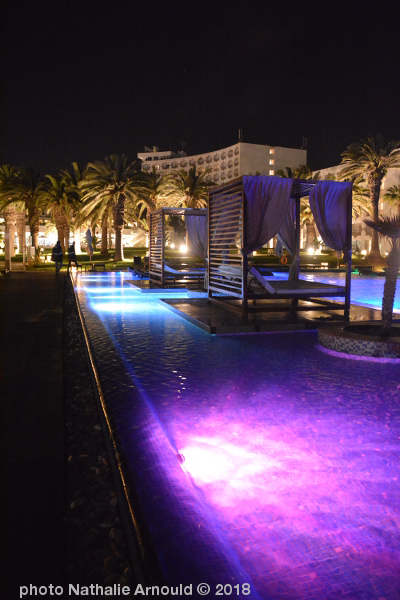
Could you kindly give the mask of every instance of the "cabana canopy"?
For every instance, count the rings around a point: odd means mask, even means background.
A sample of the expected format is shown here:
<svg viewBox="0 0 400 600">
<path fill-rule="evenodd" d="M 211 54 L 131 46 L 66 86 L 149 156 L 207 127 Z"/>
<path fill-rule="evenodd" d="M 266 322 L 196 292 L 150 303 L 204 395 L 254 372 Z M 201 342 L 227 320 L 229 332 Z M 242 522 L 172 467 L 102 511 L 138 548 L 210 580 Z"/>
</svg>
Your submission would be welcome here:
<svg viewBox="0 0 400 600">
<path fill-rule="evenodd" d="M 218 298 L 213 297 L 213 292 L 242 299 L 241 309 L 245 314 L 249 310 L 247 299 L 249 295 L 248 284 L 248 254 L 260 248 L 276 235 L 294 258 L 289 279 L 293 281 L 292 310 L 299 298 L 308 298 L 320 294 L 310 286 L 306 292 L 299 293 L 300 287 L 305 288 L 298 281 L 299 276 L 300 228 L 300 197 L 308 196 L 319 233 L 327 246 L 344 253 L 347 266 L 346 284 L 341 295 L 345 295 L 345 316 L 348 316 L 350 301 L 352 184 L 332 181 L 297 180 L 272 176 L 243 176 L 225 185 L 212 188 L 209 195 L 208 284 L 209 299 L 218 302 Z M 231 252 L 234 245 L 240 250 L 236 255 Z M 271 297 L 266 285 L 265 298 Z M 327 287 L 325 296 L 332 295 Z M 284 297 L 291 297 L 286 289 Z M 343 306 L 335 303 L 336 309 Z M 339 295 L 337 289 L 334 295 Z M 329 303 L 332 309 L 334 303 Z"/>
<path fill-rule="evenodd" d="M 197 282 L 202 278 L 204 278 L 205 270 L 197 269 L 172 269 L 165 264 L 165 216 L 181 216 L 185 217 L 185 223 L 191 245 L 196 254 L 204 258 L 206 251 L 206 244 L 207 210 L 181 207 L 163 207 L 151 213 L 150 214 L 150 233 L 149 256 L 149 274 L 150 282 L 163 286 L 169 286 L 171 283 L 185 285 L 192 282 Z"/>
</svg>

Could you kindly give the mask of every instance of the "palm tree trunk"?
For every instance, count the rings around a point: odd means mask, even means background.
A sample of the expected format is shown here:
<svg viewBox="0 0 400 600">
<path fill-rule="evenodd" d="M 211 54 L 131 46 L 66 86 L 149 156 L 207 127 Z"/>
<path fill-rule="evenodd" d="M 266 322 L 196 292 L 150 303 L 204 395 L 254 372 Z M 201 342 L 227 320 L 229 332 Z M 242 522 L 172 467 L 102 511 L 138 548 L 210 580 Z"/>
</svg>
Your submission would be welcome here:
<svg viewBox="0 0 400 600">
<path fill-rule="evenodd" d="M 381 184 L 381 180 L 375 179 L 371 176 L 368 179 L 368 184 L 370 195 L 371 202 L 372 206 L 372 220 L 376 223 L 379 217 L 379 203 Z M 382 257 L 380 253 L 379 244 L 378 231 L 372 228 L 371 250 L 368 259 L 373 262 L 378 262 L 378 263 L 382 261 Z"/>
<path fill-rule="evenodd" d="M 17 210 L 16 215 L 17 234 L 18 240 L 18 252 L 23 254 L 26 243 L 26 217 L 25 210 Z"/>
<path fill-rule="evenodd" d="M 308 222 L 306 223 L 307 249 L 311 247 L 312 249 L 314 246 L 314 241 L 316 237 L 316 233 L 314 223 Z"/>
<path fill-rule="evenodd" d="M 56 205 L 54 205 L 53 209 L 53 213 L 55 225 L 57 230 L 57 237 L 58 241 L 60 241 L 63 253 L 64 255 L 65 253 L 64 240 L 64 225 L 62 212 L 60 207 Z"/>
<path fill-rule="evenodd" d="M 118 226 L 114 224 L 115 234 L 115 253 L 114 260 L 117 261 L 123 261 L 124 259 L 122 241 L 122 230 L 123 228 Z"/>
<path fill-rule="evenodd" d="M 64 246 L 65 252 L 63 251 L 65 255 L 68 253 L 69 243 L 70 229 L 68 221 L 66 216 L 64 212 L 63 213 L 63 236 Z"/>
<path fill-rule="evenodd" d="M 28 212 L 29 225 L 32 241 L 32 246 L 38 249 L 39 245 L 39 229 L 40 209 L 36 208 L 36 207 L 33 203 L 29 203 L 27 208 Z"/>
<path fill-rule="evenodd" d="M 75 228 L 73 231 L 73 237 L 74 237 L 76 253 L 80 253 L 81 251 L 81 234 L 80 227 L 75 227 Z"/>
<path fill-rule="evenodd" d="M 382 326 L 384 334 L 388 334 L 392 325 L 393 313 L 393 308 L 398 274 L 400 267 L 400 240 L 393 240 L 392 244 L 392 248 L 387 258 L 387 262 L 388 266 L 386 274 L 386 278 L 384 288 L 382 304 Z"/>
<path fill-rule="evenodd" d="M 124 260 L 122 241 L 122 234 L 124 223 L 125 197 L 124 193 L 120 193 L 118 199 L 117 203 L 113 207 L 113 213 L 115 236 L 115 261 L 120 261 Z"/>
<path fill-rule="evenodd" d="M 101 229 L 102 227 L 101 255 L 108 255 L 107 233 L 108 231 L 108 211 L 105 211 L 103 215 Z"/>
<path fill-rule="evenodd" d="M 9 232 L 10 246 L 10 257 L 15 257 L 15 249 L 14 245 L 16 224 L 16 211 L 14 206 L 11 205 L 6 207 L 4 211 L 5 225 L 5 230 Z"/>
</svg>

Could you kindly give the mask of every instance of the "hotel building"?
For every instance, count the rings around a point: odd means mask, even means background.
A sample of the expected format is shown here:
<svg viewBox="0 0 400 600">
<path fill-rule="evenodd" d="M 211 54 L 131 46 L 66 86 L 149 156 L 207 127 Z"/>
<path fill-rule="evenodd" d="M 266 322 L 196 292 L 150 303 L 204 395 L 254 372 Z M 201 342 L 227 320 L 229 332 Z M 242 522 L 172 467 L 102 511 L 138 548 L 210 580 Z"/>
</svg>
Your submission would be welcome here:
<svg viewBox="0 0 400 600">
<path fill-rule="evenodd" d="M 142 171 L 151 171 L 153 167 L 162 174 L 170 173 L 171 171 L 183 169 L 187 171 L 196 165 L 197 174 L 209 168 L 211 172 L 206 175 L 205 180 L 221 184 L 240 176 L 252 174 L 274 175 L 278 169 L 284 169 L 288 167 L 294 168 L 307 163 L 307 151 L 303 149 L 295 149 L 276 146 L 269 146 L 239 142 L 233 145 L 223 149 L 196 155 L 188 156 L 183 152 L 179 153 L 174 153 L 170 151 L 161 152 L 156 148 L 148 149 L 144 152 L 137 155 L 142 162 Z"/>
</svg>

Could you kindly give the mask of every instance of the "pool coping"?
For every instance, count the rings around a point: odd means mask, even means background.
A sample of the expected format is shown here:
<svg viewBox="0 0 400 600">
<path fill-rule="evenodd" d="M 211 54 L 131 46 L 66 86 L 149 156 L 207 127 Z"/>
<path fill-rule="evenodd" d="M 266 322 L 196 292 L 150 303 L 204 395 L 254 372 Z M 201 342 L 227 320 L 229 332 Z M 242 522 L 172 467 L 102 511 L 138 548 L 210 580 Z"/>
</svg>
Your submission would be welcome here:
<svg viewBox="0 0 400 600">
<path fill-rule="evenodd" d="M 345 329 L 349 324 L 332 327 L 326 327 L 318 329 L 318 343 L 321 348 L 329 350 L 333 352 L 337 355 L 363 357 L 370 360 L 379 359 L 388 359 L 400 361 L 400 323 L 394 323 L 394 325 L 399 327 L 399 337 L 392 337 L 388 339 L 383 337 L 366 335 L 349 331 Z M 352 321 L 350 325 L 376 325 L 378 321 Z"/>
</svg>

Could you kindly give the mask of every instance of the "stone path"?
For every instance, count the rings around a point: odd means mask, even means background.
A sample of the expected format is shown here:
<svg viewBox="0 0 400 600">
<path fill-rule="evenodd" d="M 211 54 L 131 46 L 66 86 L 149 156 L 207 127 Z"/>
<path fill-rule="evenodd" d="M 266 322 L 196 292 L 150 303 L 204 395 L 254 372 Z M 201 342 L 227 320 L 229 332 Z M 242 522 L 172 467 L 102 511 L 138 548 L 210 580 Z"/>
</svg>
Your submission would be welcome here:
<svg viewBox="0 0 400 600">
<path fill-rule="evenodd" d="M 10 600 L 16 599 L 17 586 L 31 583 L 60 585 L 63 577 L 63 542 L 62 531 L 64 447 L 63 432 L 62 316 L 63 278 L 56 278 L 54 273 L 19 272 L 12 275 L 6 282 L 2 281 L 0 290 L 1 408 L 1 493 L 2 593 L 1 597 Z"/>
</svg>

